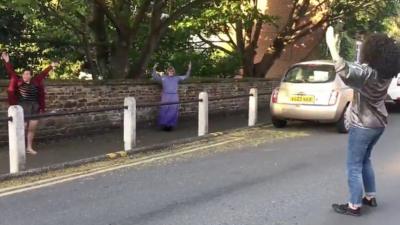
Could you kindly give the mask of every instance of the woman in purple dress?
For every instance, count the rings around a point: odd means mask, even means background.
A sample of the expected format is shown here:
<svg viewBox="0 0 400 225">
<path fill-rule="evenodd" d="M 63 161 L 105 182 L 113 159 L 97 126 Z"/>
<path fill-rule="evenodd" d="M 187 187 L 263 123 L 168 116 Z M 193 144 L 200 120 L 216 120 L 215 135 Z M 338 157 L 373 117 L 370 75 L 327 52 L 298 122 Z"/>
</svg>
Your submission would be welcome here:
<svg viewBox="0 0 400 225">
<path fill-rule="evenodd" d="M 166 76 L 161 76 L 157 73 L 156 69 L 158 64 L 154 64 L 152 75 L 153 79 L 154 79 L 162 84 L 162 89 L 161 103 L 166 103 L 179 102 L 178 87 L 180 82 L 186 79 L 190 76 L 191 70 L 191 61 L 188 66 L 188 70 L 184 76 L 176 76 L 176 71 L 172 66 L 168 67 L 166 72 Z M 164 105 L 160 107 L 158 123 L 160 127 L 164 130 L 169 131 L 176 127 L 178 119 L 179 111 L 179 104 L 174 104 L 172 105 Z"/>
</svg>

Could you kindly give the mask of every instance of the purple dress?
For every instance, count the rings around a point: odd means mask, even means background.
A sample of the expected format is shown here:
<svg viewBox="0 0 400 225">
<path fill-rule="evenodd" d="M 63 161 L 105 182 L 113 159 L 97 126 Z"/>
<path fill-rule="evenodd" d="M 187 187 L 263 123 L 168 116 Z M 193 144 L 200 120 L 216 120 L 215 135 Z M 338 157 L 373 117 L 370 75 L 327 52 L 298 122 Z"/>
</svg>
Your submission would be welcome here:
<svg viewBox="0 0 400 225">
<path fill-rule="evenodd" d="M 162 89 L 161 103 L 179 102 L 178 88 L 180 81 L 187 79 L 190 75 L 190 70 L 188 70 L 185 76 L 161 76 L 154 70 L 152 74 L 153 79 L 154 79 L 162 84 Z M 160 107 L 158 122 L 159 126 L 163 128 L 172 128 L 176 127 L 178 121 L 179 109 L 179 104 L 175 104 L 173 105 L 165 105 Z"/>
</svg>

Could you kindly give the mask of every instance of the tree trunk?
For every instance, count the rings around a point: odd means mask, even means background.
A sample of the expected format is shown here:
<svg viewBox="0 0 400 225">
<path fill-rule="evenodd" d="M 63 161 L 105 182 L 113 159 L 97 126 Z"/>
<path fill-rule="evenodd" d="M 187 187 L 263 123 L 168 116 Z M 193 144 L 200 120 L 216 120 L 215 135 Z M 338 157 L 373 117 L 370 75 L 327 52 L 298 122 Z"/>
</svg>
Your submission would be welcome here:
<svg viewBox="0 0 400 225">
<path fill-rule="evenodd" d="M 278 37 L 274 39 L 271 52 L 266 52 L 263 57 L 261 61 L 255 65 L 254 76 L 257 77 L 265 77 L 270 68 L 272 67 L 274 63 L 281 55 L 285 47 L 284 41 L 282 38 Z"/>
<path fill-rule="evenodd" d="M 255 55 L 255 49 L 251 47 L 253 46 L 248 46 L 244 52 L 242 58 L 243 71 L 245 76 L 248 77 L 254 77 L 255 67 L 254 63 Z"/>
<path fill-rule="evenodd" d="M 165 3 L 167 2 L 160 0 L 155 1 L 153 8 L 151 22 L 150 21 L 151 27 L 151 31 L 146 43 L 144 47 L 141 52 L 140 57 L 135 65 L 131 74 L 131 78 L 140 78 L 144 77 L 147 67 L 152 55 L 158 46 L 162 36 L 164 35 L 168 28 L 169 24 L 161 21 L 162 9 L 166 6 Z"/>
<path fill-rule="evenodd" d="M 153 32 L 147 40 L 146 44 L 142 50 L 140 56 L 140 57 L 132 70 L 131 75 L 128 77 L 135 78 L 143 78 L 146 72 L 146 69 L 150 61 L 152 55 L 158 46 L 160 41 L 160 36 L 161 36 L 159 32 Z"/>
<path fill-rule="evenodd" d="M 108 67 L 109 63 L 110 49 L 109 50 L 108 40 L 105 21 L 105 15 L 102 9 L 96 4 L 92 3 L 92 16 L 89 21 L 88 25 L 93 35 L 95 44 L 94 52 L 96 61 L 95 64 L 97 68 L 91 68 L 98 71 L 99 75 L 103 77 L 109 77 L 110 71 Z M 88 62 L 92 65 L 94 62 Z"/>
<path fill-rule="evenodd" d="M 82 43 L 84 43 L 84 52 L 86 59 L 87 62 L 89 66 L 89 70 L 92 75 L 92 78 L 97 81 L 100 74 L 99 69 L 96 64 L 92 54 L 90 44 L 87 37 L 82 37 Z"/>
<path fill-rule="evenodd" d="M 113 78 L 124 79 L 128 77 L 129 73 L 129 54 L 131 47 L 131 43 L 130 38 L 131 37 L 128 36 L 124 37 L 119 37 L 117 41 L 114 46 L 111 57 L 110 61 L 111 74 L 111 78 Z"/>
</svg>

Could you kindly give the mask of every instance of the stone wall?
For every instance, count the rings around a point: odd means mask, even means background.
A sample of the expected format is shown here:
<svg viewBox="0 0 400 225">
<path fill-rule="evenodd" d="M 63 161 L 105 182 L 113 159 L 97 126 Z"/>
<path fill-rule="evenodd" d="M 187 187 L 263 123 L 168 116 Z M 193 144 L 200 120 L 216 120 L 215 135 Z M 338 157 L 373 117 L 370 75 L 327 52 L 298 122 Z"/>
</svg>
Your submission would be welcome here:
<svg viewBox="0 0 400 225">
<path fill-rule="evenodd" d="M 96 82 L 74 81 L 76 82 L 63 82 L 47 81 L 46 86 L 46 96 L 47 112 L 68 112 L 72 111 L 98 109 L 106 107 L 122 106 L 125 96 L 133 96 L 137 99 L 137 104 L 148 103 L 156 103 L 160 101 L 160 97 L 161 89 L 159 84 L 147 81 L 118 81 Z M 48 118 L 42 120 L 39 127 L 37 138 L 46 139 L 64 136 L 79 135 L 100 132 L 110 128 L 121 127 L 122 123 L 122 112 L 114 111 L 113 112 L 97 113 L 58 117 Z M 209 79 L 207 80 L 189 81 L 181 84 L 179 92 L 181 100 L 190 100 L 198 98 L 198 93 L 202 91 L 208 92 L 210 98 L 215 98 L 227 96 L 247 94 L 252 87 L 257 87 L 260 93 L 271 93 L 272 89 L 279 83 L 275 81 L 268 81 L 264 79 L 238 80 L 227 80 Z M 228 113 L 234 111 L 243 111 L 248 109 L 248 98 L 242 98 L 240 99 L 223 100 L 215 102 L 211 102 L 209 106 L 210 114 L 223 113 Z M 157 107 L 151 108 L 138 108 L 138 124 L 142 126 L 154 122 L 157 116 Z M 197 115 L 197 103 L 181 105 L 180 113 L 181 117 L 192 117 Z M 7 123 L 4 123 L 0 125 L 0 143 L 6 142 L 8 137 Z M 1 90 L 0 99 L 6 98 L 7 81 L 0 81 L 0 86 Z M 259 107 L 266 107 L 269 101 L 269 95 L 260 97 Z M 0 114 L 6 116 L 8 104 L 3 100 L 0 104 Z"/>
</svg>

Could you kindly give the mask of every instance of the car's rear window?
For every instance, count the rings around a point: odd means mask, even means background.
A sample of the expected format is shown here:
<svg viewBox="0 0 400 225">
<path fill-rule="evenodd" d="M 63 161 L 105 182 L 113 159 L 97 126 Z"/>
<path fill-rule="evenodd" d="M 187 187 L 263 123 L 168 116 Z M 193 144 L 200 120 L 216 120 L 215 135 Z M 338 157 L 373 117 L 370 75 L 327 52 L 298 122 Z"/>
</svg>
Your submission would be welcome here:
<svg viewBox="0 0 400 225">
<path fill-rule="evenodd" d="M 334 66 L 330 65 L 297 65 L 299 66 L 292 67 L 287 73 L 283 81 L 285 82 L 294 83 L 323 83 L 332 82 L 335 78 L 335 74 Z"/>
</svg>

